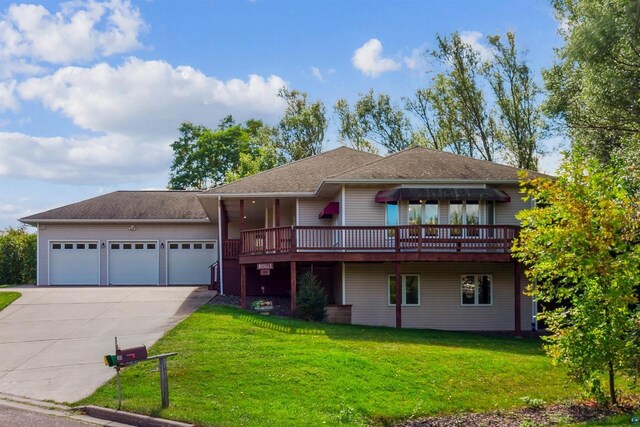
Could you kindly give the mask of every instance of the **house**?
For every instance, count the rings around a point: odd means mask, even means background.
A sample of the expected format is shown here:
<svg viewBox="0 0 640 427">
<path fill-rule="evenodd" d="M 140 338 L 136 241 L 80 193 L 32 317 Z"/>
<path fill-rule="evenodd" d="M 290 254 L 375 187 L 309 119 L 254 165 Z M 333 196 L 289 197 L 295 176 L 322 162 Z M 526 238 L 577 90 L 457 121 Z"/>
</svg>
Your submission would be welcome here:
<svg viewBox="0 0 640 427">
<path fill-rule="evenodd" d="M 244 306 L 248 295 L 290 295 L 293 311 L 296 305 L 296 278 L 308 269 L 318 276 L 334 311 L 345 313 L 356 324 L 455 330 L 520 330 L 535 327 L 535 304 L 522 291 L 526 284 L 522 270 L 509 253 L 520 226 L 515 214 L 532 206 L 520 194 L 516 168 L 420 147 L 413 148 L 385 157 L 342 147 L 205 191 L 116 192 L 20 219 L 38 228 L 38 285 L 162 285 L 207 284 L 213 281 L 222 293 L 240 295 Z M 529 171 L 530 178 L 544 175 Z"/>
</svg>

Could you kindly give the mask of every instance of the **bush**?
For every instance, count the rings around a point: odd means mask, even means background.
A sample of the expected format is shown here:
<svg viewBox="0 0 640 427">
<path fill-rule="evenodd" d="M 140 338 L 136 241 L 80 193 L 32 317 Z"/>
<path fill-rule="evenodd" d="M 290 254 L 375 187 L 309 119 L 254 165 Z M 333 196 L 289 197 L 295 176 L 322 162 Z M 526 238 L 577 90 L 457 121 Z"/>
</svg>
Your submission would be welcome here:
<svg viewBox="0 0 640 427">
<path fill-rule="evenodd" d="M 309 272 L 300 276 L 298 280 L 297 309 L 296 315 L 300 318 L 307 320 L 323 321 L 326 315 L 326 296 L 316 276 Z"/>
<path fill-rule="evenodd" d="M 0 284 L 15 284 L 34 283 L 36 280 L 36 258 L 37 237 L 35 234 L 29 233 L 23 228 L 16 229 L 11 227 L 0 231 Z"/>
</svg>

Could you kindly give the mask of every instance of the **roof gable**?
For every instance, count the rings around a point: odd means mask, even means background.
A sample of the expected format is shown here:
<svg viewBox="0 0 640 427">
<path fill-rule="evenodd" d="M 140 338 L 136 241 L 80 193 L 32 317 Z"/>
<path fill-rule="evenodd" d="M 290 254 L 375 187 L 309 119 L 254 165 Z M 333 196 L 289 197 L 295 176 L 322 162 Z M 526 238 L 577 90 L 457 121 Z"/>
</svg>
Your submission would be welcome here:
<svg viewBox="0 0 640 427">
<path fill-rule="evenodd" d="M 454 180 L 473 181 L 518 181 L 518 174 L 522 169 L 433 149 L 422 147 L 414 147 L 368 163 L 328 178 L 327 181 L 335 182 L 388 180 L 431 181 Z M 530 177 L 537 177 L 548 176 L 541 173 L 528 171 Z"/>
<path fill-rule="evenodd" d="M 381 158 L 375 154 L 360 151 L 345 147 L 340 147 L 333 150 L 309 157 L 244 178 L 234 182 L 210 189 L 204 194 L 238 194 L 261 193 L 314 193 L 325 178 L 345 172 L 355 167 L 360 166 Z"/>
</svg>

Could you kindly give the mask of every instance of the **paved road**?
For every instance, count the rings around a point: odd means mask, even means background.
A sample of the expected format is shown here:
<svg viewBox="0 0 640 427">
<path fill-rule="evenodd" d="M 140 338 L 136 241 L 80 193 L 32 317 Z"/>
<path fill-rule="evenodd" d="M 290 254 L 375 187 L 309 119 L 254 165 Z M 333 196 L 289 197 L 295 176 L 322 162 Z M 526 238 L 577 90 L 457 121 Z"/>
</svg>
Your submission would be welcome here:
<svg viewBox="0 0 640 427">
<path fill-rule="evenodd" d="M 214 293 L 203 288 L 185 287 L 148 287 L 62 288 L 42 287 L 21 289 L 22 297 L 0 312 L 0 392 L 37 399 L 64 402 L 74 402 L 87 396 L 114 375 L 114 370 L 103 365 L 102 355 L 114 353 L 113 337 L 117 335 L 121 348 L 144 344 L 148 347 L 158 340 L 164 333 L 212 297 Z"/>
<path fill-rule="evenodd" d="M 49 415 L 42 413 L 7 406 L 0 402 L 0 426 L 25 427 L 95 427 L 95 424 L 90 424 L 55 415 Z"/>
</svg>

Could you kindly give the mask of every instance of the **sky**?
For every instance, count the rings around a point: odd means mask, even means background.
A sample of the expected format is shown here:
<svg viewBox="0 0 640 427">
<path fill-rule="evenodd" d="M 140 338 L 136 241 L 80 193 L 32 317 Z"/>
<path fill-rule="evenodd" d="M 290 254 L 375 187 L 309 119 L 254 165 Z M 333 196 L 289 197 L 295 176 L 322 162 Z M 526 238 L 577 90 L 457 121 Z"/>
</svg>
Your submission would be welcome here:
<svg viewBox="0 0 640 427">
<path fill-rule="evenodd" d="M 0 0 L 0 228 L 20 225 L 18 218 L 117 190 L 166 188 L 172 156 L 170 145 L 177 137 L 179 124 L 185 120 L 214 128 L 224 116 L 231 114 L 239 121 L 257 117 L 275 125 L 285 108 L 277 93 L 282 86 L 307 92 L 312 100 L 321 99 L 328 109 L 330 124 L 324 150 L 340 146 L 333 106 L 340 97 L 352 102 L 370 89 L 389 94 L 396 103 L 428 84 L 432 75 L 424 52 L 435 47 L 436 34 L 446 35 L 456 31 L 483 55 L 488 55 L 486 36 L 515 30 L 519 47 L 527 51 L 529 63 L 537 77 L 553 63 L 553 48 L 562 45 L 550 3 L 544 0 L 318 1 L 213 1 L 125 0 L 16 3 Z M 558 165 L 560 138 L 545 140 L 548 153 L 541 160 L 541 171 L 553 173 Z"/>
</svg>

